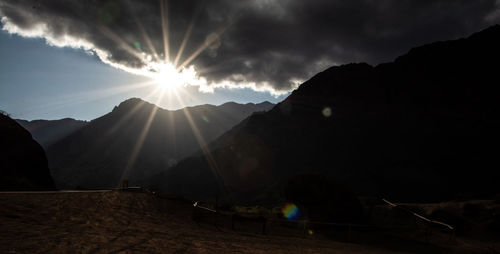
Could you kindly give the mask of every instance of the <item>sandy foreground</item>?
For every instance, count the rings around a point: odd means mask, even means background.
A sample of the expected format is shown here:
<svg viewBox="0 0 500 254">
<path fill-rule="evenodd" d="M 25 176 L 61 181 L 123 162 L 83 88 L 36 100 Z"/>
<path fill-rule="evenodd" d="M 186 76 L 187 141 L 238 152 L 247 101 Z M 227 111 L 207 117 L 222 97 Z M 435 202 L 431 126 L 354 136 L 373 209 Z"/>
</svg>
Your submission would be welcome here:
<svg viewBox="0 0 500 254">
<path fill-rule="evenodd" d="M 160 199 L 148 193 L 135 193 L 115 191 L 108 192 L 46 193 L 0 193 L 0 253 L 402 253 L 401 250 L 327 240 L 307 239 L 295 237 L 270 236 L 231 231 L 230 229 L 219 229 L 209 225 L 198 224 L 191 219 L 192 208 L 188 202 Z"/>
</svg>

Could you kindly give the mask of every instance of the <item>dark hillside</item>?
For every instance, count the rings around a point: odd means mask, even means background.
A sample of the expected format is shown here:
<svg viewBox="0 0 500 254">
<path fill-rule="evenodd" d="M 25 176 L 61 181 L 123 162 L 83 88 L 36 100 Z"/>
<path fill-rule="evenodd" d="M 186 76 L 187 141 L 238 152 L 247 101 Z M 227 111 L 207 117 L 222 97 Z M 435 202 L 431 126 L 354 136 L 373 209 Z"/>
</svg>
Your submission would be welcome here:
<svg viewBox="0 0 500 254">
<path fill-rule="evenodd" d="M 283 193 L 283 185 L 293 176 L 305 173 L 316 173 L 330 176 L 338 182 L 350 187 L 356 194 L 386 197 L 394 200 L 435 201 L 462 198 L 488 197 L 500 192 L 498 187 L 500 172 L 497 158 L 499 137 L 498 64 L 500 57 L 500 26 L 496 25 L 464 39 L 434 43 L 413 49 L 393 62 L 373 67 L 367 64 L 354 64 L 332 67 L 316 75 L 304 83 L 285 100 L 266 113 L 253 115 L 215 141 L 210 146 L 210 157 L 215 159 L 207 164 L 207 156 L 200 153 L 183 161 L 162 176 L 163 191 L 178 193 L 193 198 L 210 198 L 218 192 L 238 200 L 266 200 Z"/>
<path fill-rule="evenodd" d="M 0 190 L 55 190 L 53 181 L 49 171 L 47 160 L 44 151 L 40 145 L 32 138 L 31 134 L 12 119 L 0 112 Z"/>
</svg>

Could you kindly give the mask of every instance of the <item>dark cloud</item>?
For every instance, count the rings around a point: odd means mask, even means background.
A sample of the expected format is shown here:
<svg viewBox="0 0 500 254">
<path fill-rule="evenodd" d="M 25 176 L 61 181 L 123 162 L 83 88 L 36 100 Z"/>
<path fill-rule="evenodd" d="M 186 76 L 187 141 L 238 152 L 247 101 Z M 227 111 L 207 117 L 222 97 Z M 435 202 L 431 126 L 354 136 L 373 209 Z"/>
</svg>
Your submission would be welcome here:
<svg viewBox="0 0 500 254">
<path fill-rule="evenodd" d="M 162 59 L 167 51 L 173 62 L 190 25 L 194 23 L 192 31 L 179 64 L 204 45 L 208 45 L 192 62 L 208 83 L 201 88 L 206 90 L 215 85 L 231 87 L 249 86 L 257 90 L 266 90 L 276 93 L 290 90 L 300 81 L 330 65 L 361 61 L 375 64 L 391 60 L 414 46 L 439 40 L 451 39 L 468 35 L 500 20 L 500 1 L 490 0 L 352 0 L 348 1 L 332 0 L 238 0 L 189 0 L 164 2 L 168 20 L 169 48 L 165 50 L 162 29 L 161 3 L 157 0 L 148 1 L 118 0 L 114 1 L 82 0 L 78 1 L 56 0 L 1 0 L 0 11 L 4 29 L 21 35 L 44 37 L 51 45 L 81 47 L 98 55 L 102 61 L 131 72 L 140 73 L 149 63 L 147 56 L 157 54 Z"/>
</svg>

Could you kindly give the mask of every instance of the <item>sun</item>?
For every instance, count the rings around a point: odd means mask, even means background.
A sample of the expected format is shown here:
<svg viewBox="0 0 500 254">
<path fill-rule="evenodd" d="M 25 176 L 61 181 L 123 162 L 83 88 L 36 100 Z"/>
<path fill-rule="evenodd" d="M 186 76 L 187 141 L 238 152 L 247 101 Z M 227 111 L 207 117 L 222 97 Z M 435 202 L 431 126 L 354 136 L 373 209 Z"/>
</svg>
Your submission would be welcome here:
<svg viewBox="0 0 500 254">
<path fill-rule="evenodd" d="M 179 88 L 190 84 L 192 85 L 199 84 L 202 80 L 199 79 L 193 65 L 188 68 L 180 67 L 175 67 L 172 63 L 164 62 L 160 63 L 155 63 L 151 71 L 148 76 L 152 78 L 162 90 L 175 90 Z"/>
<path fill-rule="evenodd" d="M 162 63 L 157 66 L 155 71 L 152 76 L 160 88 L 168 90 L 174 90 L 186 84 L 185 76 L 182 72 L 177 70 L 172 64 L 168 63 Z"/>
</svg>

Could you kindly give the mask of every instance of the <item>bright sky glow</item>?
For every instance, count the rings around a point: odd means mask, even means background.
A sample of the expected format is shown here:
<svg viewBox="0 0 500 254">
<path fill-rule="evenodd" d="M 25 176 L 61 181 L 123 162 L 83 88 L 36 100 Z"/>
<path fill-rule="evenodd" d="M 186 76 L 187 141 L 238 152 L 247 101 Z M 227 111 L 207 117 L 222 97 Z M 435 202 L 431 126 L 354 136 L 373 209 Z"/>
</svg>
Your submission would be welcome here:
<svg viewBox="0 0 500 254">
<path fill-rule="evenodd" d="M 233 75 L 224 80 L 215 81 L 207 80 L 202 74 L 207 73 L 205 69 L 198 71 L 193 64 L 194 60 L 208 48 L 216 45 L 227 24 L 212 34 L 210 38 L 192 52 L 187 52 L 183 49 L 189 40 L 193 22 L 187 30 L 178 51 L 169 52 L 170 38 L 168 26 L 168 13 L 164 11 L 162 6 L 162 31 L 165 53 L 153 47 L 149 36 L 143 30 L 144 44 L 153 50 L 145 51 L 140 42 L 129 43 L 115 31 L 104 25 L 97 27 L 99 31 L 127 53 L 143 64 L 139 67 L 132 67 L 121 62 L 112 60 L 112 53 L 76 35 L 55 33 L 49 29 L 49 25 L 42 21 L 31 27 L 19 27 L 7 17 L 0 17 L 1 33 L 0 42 L 5 41 L 0 52 L 4 60 L 0 65 L 0 103 L 0 108 L 10 113 L 15 117 L 27 119 L 54 119 L 66 117 L 89 120 L 105 113 L 125 99 L 138 97 L 164 108 L 175 109 L 202 104 L 221 104 L 228 101 L 233 101 L 242 103 L 268 101 L 276 103 L 283 99 L 289 92 L 282 90 L 275 90 L 268 82 L 255 82 L 247 79 L 241 74 Z M 12 34 L 31 39 L 27 41 L 16 39 L 18 42 L 11 41 Z M 19 42 L 30 44 L 32 53 L 19 54 L 27 50 Z M 38 44 L 44 42 L 52 47 L 63 48 L 60 52 Z M 95 62 L 96 59 L 117 69 L 113 70 Z M 54 63 L 51 58 L 61 55 L 65 59 Z M 37 90 L 39 85 L 44 93 Z M 35 58 L 33 52 L 40 55 Z M 87 65 L 80 64 L 83 60 Z M 26 64 L 34 62 L 33 66 Z"/>
<path fill-rule="evenodd" d="M 173 90 L 186 85 L 198 85 L 201 83 L 207 83 L 203 78 L 199 78 L 193 65 L 188 68 L 183 67 L 179 69 L 175 68 L 173 64 L 161 62 L 152 64 L 153 71 L 148 74 L 162 89 Z"/>
<path fill-rule="evenodd" d="M 0 22 L 3 30 L 11 34 L 15 34 L 29 38 L 44 38 L 47 44 L 57 47 L 67 47 L 84 50 L 91 55 L 97 55 L 102 62 L 132 74 L 151 78 L 169 90 L 175 89 L 181 86 L 196 86 L 201 93 L 213 93 L 216 88 L 227 89 L 237 89 L 248 88 L 258 92 L 266 92 L 277 98 L 287 94 L 291 91 L 285 90 L 275 90 L 269 82 L 256 82 L 245 79 L 242 74 L 236 74 L 217 82 L 209 81 L 197 73 L 194 66 L 191 63 L 203 52 L 208 48 L 212 47 L 218 40 L 219 36 L 225 31 L 225 27 L 214 33 L 196 50 L 190 54 L 184 55 L 184 47 L 180 48 L 172 64 L 166 52 L 164 54 L 165 60 L 161 60 L 158 55 L 147 54 L 143 52 L 139 42 L 133 45 L 129 45 L 117 34 L 105 26 L 100 26 L 99 30 L 131 55 L 135 57 L 145 65 L 140 68 L 133 68 L 121 63 L 115 62 L 111 60 L 111 53 L 97 47 L 90 42 L 69 35 L 57 36 L 51 32 L 46 24 L 42 23 L 28 29 L 21 28 L 14 24 L 6 17 L 1 17 Z M 163 31 L 165 34 L 164 39 L 165 49 L 169 48 L 168 29 Z M 304 80 L 293 80 L 293 90 Z M 189 29 L 184 39 L 183 45 L 189 40 Z M 178 60 L 186 58 L 181 64 L 177 64 Z M 148 42 L 151 39 L 147 37 Z"/>
<path fill-rule="evenodd" d="M 153 71 L 148 72 L 149 76 L 141 75 L 134 75 L 100 62 L 97 55 L 90 56 L 83 50 L 66 47 L 60 48 L 47 45 L 44 40 L 35 38 L 29 39 L 9 34 L 5 31 L 0 31 L 0 74 L 0 109 L 10 113 L 12 117 L 30 120 L 39 119 L 58 119 L 69 117 L 85 120 L 91 120 L 110 112 L 116 106 L 126 99 L 137 97 L 166 109 L 176 110 L 184 107 L 205 104 L 219 105 L 229 101 L 243 103 L 268 101 L 276 103 L 284 99 L 286 95 L 275 97 L 268 93 L 258 92 L 250 88 L 240 89 L 233 89 L 215 88 L 213 93 L 202 93 L 197 86 L 183 85 L 173 90 L 162 89 L 152 77 Z M 180 103 L 173 94 L 174 91 L 182 95 L 184 104 Z"/>
</svg>

